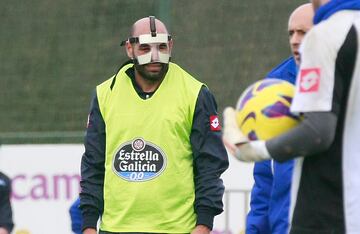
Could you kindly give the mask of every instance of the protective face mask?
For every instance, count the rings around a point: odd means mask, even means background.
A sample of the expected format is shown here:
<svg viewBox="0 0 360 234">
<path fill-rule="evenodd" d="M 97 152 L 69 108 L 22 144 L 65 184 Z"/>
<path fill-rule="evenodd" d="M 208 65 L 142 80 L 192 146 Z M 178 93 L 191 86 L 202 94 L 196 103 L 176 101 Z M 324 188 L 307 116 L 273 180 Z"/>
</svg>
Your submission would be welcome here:
<svg viewBox="0 0 360 234">
<path fill-rule="evenodd" d="M 156 36 L 152 36 L 151 34 L 143 34 L 145 35 L 140 35 L 138 38 L 138 42 L 139 46 L 146 47 L 150 51 L 146 53 L 141 55 L 135 55 L 135 57 L 140 65 L 141 65 L 158 62 L 168 64 L 170 59 L 171 53 L 170 55 L 169 40 L 169 35 L 167 34 L 156 34 Z"/>
</svg>

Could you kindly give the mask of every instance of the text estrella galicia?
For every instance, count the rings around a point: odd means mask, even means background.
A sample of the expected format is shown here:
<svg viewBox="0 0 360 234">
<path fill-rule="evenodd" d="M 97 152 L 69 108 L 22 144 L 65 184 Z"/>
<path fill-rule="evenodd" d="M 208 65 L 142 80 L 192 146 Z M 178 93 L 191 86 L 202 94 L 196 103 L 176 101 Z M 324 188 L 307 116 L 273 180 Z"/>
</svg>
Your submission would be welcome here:
<svg viewBox="0 0 360 234">
<path fill-rule="evenodd" d="M 141 138 L 135 138 L 134 140 L 123 143 L 116 152 L 113 158 L 113 171 L 121 178 L 128 181 L 136 182 L 147 181 L 155 178 L 161 174 L 164 170 L 166 166 L 166 156 L 164 152 L 156 145 Z"/>
</svg>

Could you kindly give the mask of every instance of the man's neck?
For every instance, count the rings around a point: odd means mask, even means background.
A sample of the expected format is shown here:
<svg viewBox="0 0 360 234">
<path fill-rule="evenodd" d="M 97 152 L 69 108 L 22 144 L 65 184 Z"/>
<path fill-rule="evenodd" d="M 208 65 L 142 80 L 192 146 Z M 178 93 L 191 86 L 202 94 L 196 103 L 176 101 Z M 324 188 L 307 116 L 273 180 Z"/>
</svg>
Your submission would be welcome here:
<svg viewBox="0 0 360 234">
<path fill-rule="evenodd" d="M 141 88 L 143 92 L 149 93 L 151 92 L 155 92 L 156 90 L 160 85 L 163 80 L 164 79 L 153 81 L 154 80 L 149 80 L 144 78 L 137 73 L 139 72 L 135 72 L 135 81 L 140 88 Z"/>
</svg>

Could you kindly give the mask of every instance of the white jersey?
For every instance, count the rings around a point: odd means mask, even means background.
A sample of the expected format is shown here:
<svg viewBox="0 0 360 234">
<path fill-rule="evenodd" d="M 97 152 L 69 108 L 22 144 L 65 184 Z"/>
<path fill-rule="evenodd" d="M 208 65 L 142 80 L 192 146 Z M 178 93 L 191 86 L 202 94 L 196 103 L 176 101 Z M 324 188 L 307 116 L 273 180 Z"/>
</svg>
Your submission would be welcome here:
<svg viewBox="0 0 360 234">
<path fill-rule="evenodd" d="M 304 214 L 312 209 L 299 207 L 316 198 L 316 194 L 322 194 L 318 191 L 310 191 L 318 187 L 320 191 L 327 193 L 327 195 L 323 194 L 325 200 L 335 201 L 342 200 L 343 207 L 337 206 L 344 210 L 332 210 L 322 207 L 326 202 L 322 200 L 315 202 L 314 210 L 323 209 L 325 216 L 331 217 L 331 212 L 337 212 L 344 216 L 338 223 L 344 222 L 346 233 L 360 233 L 360 79 L 360 60 L 359 56 L 360 50 L 359 46 L 360 30 L 360 11 L 343 10 L 338 12 L 315 26 L 308 32 L 303 41 L 301 49 L 301 64 L 297 79 L 295 94 L 290 111 L 298 113 L 311 112 L 334 112 L 338 117 L 338 123 L 335 140 L 330 150 L 324 153 L 318 158 L 308 157 L 300 159 L 301 163 L 295 163 L 299 168 L 293 170 L 297 171 L 293 179 L 293 189 L 299 190 L 292 194 L 292 209 L 295 209 L 294 218 L 297 222 L 311 226 L 311 221 L 307 221 Z M 338 190 L 342 190 L 337 195 L 329 194 L 333 190 Z M 317 222 L 323 222 L 326 226 L 326 218 L 318 218 Z M 310 192 L 314 195 L 305 195 Z M 312 185 L 306 185 L 311 181 Z M 300 195 L 304 197 L 299 199 Z"/>
<path fill-rule="evenodd" d="M 297 78 L 295 95 L 291 107 L 291 112 L 308 112 L 331 111 L 333 103 L 334 88 L 336 75 L 335 73 L 337 57 L 340 50 L 344 43 L 350 29 L 353 25 L 354 18 L 358 17 L 360 13 L 353 11 L 340 11 L 327 20 L 320 23 L 310 30 L 304 39 L 300 50 L 301 52 L 301 64 Z"/>
</svg>

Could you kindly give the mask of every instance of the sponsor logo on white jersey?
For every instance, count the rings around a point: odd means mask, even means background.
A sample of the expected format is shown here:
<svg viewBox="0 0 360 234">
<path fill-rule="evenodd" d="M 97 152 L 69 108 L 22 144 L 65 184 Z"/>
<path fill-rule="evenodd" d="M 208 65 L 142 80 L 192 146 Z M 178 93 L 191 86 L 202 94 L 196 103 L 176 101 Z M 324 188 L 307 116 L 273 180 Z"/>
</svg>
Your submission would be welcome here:
<svg viewBox="0 0 360 234">
<path fill-rule="evenodd" d="M 300 90 L 298 90 L 302 93 L 311 92 L 317 92 L 319 89 L 321 71 L 320 68 L 308 68 L 306 69 L 302 69 L 300 72 Z"/>
</svg>

